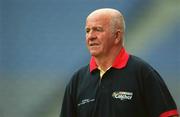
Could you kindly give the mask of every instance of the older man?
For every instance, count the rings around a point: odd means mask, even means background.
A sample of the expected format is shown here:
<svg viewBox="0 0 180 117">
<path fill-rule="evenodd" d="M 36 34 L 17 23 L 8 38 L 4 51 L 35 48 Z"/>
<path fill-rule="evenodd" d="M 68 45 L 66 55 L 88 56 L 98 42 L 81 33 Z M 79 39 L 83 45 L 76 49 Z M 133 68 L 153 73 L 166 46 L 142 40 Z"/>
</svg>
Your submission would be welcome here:
<svg viewBox="0 0 180 117">
<path fill-rule="evenodd" d="M 108 8 L 104 8 L 93 11 L 87 18 L 86 23 L 86 43 L 90 53 L 92 56 L 90 62 L 87 66 L 83 67 L 79 70 L 73 75 L 72 79 L 67 86 L 65 93 L 60 117 L 174 117 L 178 116 L 176 105 L 165 84 L 159 74 L 148 64 L 139 58 L 135 56 L 128 54 L 125 49 L 123 42 L 124 41 L 125 25 L 124 21 L 123 16 L 118 10 Z"/>
</svg>

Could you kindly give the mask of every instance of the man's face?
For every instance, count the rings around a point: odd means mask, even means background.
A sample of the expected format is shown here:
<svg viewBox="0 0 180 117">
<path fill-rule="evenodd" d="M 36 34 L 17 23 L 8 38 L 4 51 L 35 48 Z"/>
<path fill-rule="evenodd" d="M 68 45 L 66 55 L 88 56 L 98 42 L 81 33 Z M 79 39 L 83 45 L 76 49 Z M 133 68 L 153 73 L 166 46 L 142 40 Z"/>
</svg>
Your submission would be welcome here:
<svg viewBox="0 0 180 117">
<path fill-rule="evenodd" d="M 97 57 L 106 56 L 110 51 L 114 45 L 115 38 L 114 40 L 113 35 L 110 24 L 110 20 L 109 20 L 108 16 L 90 16 L 92 17 L 88 17 L 86 23 L 86 41 L 87 47 L 89 50 L 91 55 Z"/>
</svg>

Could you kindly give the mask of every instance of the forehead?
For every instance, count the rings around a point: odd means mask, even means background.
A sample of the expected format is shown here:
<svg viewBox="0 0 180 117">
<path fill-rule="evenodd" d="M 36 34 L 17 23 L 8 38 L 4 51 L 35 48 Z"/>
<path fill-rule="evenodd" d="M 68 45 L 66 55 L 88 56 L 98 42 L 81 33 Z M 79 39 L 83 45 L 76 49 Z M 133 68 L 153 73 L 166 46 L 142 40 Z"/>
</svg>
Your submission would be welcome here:
<svg viewBox="0 0 180 117">
<path fill-rule="evenodd" d="M 110 19 L 107 15 L 99 14 L 94 14 L 96 15 L 91 15 L 87 17 L 86 24 L 86 26 L 105 26 L 109 24 L 110 20 Z"/>
</svg>

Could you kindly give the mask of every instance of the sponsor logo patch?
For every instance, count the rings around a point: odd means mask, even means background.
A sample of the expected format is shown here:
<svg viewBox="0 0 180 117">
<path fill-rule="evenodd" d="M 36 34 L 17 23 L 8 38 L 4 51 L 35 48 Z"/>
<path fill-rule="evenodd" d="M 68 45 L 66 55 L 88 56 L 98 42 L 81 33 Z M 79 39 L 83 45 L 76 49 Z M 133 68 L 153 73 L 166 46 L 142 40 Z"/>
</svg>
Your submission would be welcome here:
<svg viewBox="0 0 180 117">
<path fill-rule="evenodd" d="M 112 97 L 116 99 L 125 100 L 131 100 L 133 96 L 133 93 L 131 92 L 120 91 L 116 91 L 112 93 Z"/>
</svg>

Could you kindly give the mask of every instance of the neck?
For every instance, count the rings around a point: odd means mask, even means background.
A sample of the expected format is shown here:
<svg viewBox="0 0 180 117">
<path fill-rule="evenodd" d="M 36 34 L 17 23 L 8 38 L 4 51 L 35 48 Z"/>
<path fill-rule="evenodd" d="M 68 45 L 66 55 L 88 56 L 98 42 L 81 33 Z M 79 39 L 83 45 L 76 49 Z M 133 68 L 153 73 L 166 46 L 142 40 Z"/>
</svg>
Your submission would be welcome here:
<svg viewBox="0 0 180 117">
<path fill-rule="evenodd" d="M 109 54 L 104 56 L 98 57 L 94 57 L 97 65 L 99 67 L 104 71 L 105 71 L 113 65 L 115 59 L 119 52 L 120 52 L 121 48 L 119 48 L 113 51 L 109 52 Z"/>
</svg>

